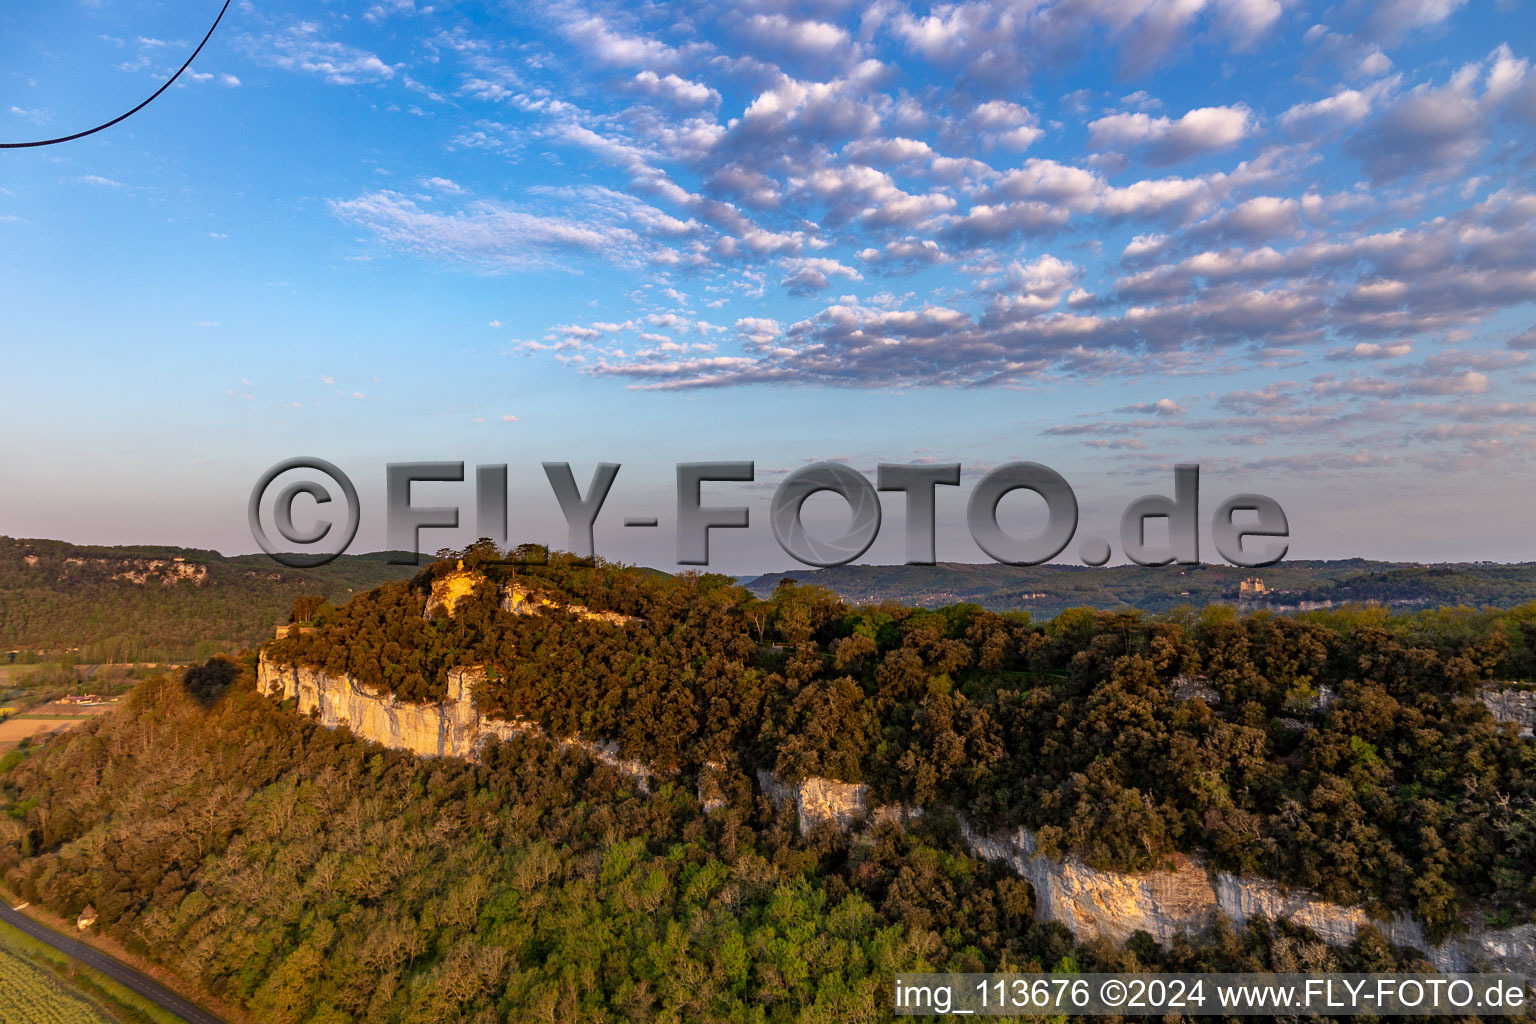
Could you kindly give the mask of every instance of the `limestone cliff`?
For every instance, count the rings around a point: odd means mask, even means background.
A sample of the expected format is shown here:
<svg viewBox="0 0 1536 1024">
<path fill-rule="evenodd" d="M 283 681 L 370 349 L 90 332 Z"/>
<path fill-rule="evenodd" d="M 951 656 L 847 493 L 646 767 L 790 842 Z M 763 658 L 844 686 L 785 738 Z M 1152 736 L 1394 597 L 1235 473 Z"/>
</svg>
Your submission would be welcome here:
<svg viewBox="0 0 1536 1024">
<path fill-rule="evenodd" d="M 60 576 L 60 580 L 69 578 L 71 569 L 90 567 L 96 569 L 114 569 L 111 578 L 142 586 L 155 579 L 167 586 L 186 579 L 201 587 L 208 580 L 208 566 L 198 563 L 189 563 L 182 555 L 168 558 L 143 558 L 67 557 L 63 559 L 64 574 Z M 25 554 L 23 559 L 28 567 L 35 567 L 41 562 L 37 554 Z"/>
<path fill-rule="evenodd" d="M 261 692 L 283 699 L 296 699 L 298 712 L 314 715 L 321 724 L 331 728 L 345 726 L 361 738 L 424 756 L 450 756 L 476 760 L 484 744 L 540 728 L 536 723 L 524 720 L 505 721 L 481 715 L 473 701 L 474 688 L 485 677 L 478 667 L 449 670 L 447 698 L 439 704 L 417 704 L 400 701 L 392 694 L 375 694 L 349 675 L 335 677 L 307 666 L 279 665 L 262 652 L 258 663 L 257 685 Z M 643 764 L 621 758 L 615 746 L 571 738 L 559 741 L 562 747 L 578 749 L 638 780 L 643 790 L 655 774 Z"/>
<path fill-rule="evenodd" d="M 1522 972 L 1536 971 L 1536 923 L 1500 930 L 1476 921 L 1465 935 L 1433 945 L 1418 922 L 1401 913 L 1387 920 L 1374 920 L 1361 908 L 1334 904 L 1304 890 L 1287 890 L 1267 880 L 1212 869 L 1197 857 L 1179 855 L 1169 870 L 1136 873 L 1094 869 L 1075 857 L 1057 859 L 1038 854 L 1034 834 L 1024 827 L 1004 834 L 981 835 L 961 820 L 962 836 L 973 855 L 1004 863 L 1033 886 L 1039 919 L 1063 923 L 1079 940 L 1103 938 L 1120 943 L 1142 930 L 1163 944 L 1178 936 L 1194 937 L 1222 917 L 1238 928 L 1250 919 L 1287 920 L 1310 929 L 1330 944 L 1343 945 L 1353 940 L 1363 927 L 1371 926 L 1395 944 L 1421 950 L 1440 971 L 1465 971 L 1478 966 Z M 797 784 L 782 782 L 770 772 L 758 772 L 762 792 L 779 804 L 797 810 L 802 833 L 825 822 L 845 831 L 867 820 L 912 818 L 918 810 L 867 806 L 868 787 L 812 777 Z"/>
<path fill-rule="evenodd" d="M 815 824 L 830 823 L 841 832 L 848 833 L 864 823 L 867 817 L 867 786 L 813 777 L 796 784 L 782 783 L 768 770 L 758 770 L 756 774 L 760 789 L 778 806 L 794 806 L 802 835 L 807 834 Z"/>
<path fill-rule="evenodd" d="M 1536 734 L 1536 689 L 1510 687 L 1500 689 L 1486 688 L 1481 695 L 1482 701 L 1495 719 L 1501 722 L 1516 722 L 1520 727 L 1520 735 L 1529 737 Z"/>
</svg>

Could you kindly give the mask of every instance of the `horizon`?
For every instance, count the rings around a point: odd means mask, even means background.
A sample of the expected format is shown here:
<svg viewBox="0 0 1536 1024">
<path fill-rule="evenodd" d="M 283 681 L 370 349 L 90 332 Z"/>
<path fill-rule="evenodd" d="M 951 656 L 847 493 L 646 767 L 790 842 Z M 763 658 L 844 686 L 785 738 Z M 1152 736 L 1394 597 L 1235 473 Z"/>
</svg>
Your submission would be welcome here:
<svg viewBox="0 0 1536 1024">
<path fill-rule="evenodd" d="M 1324 559 L 1286 559 L 1269 566 L 1254 568 L 1204 560 L 1195 565 L 1183 566 L 1172 563 L 1160 566 L 1144 566 L 1128 561 L 1110 562 L 1103 566 L 1087 566 L 1068 560 L 1053 560 L 1033 565 L 1018 565 L 993 561 L 960 561 L 941 559 L 930 565 L 895 562 L 873 562 L 856 560 L 836 566 L 821 567 L 795 563 L 786 568 L 724 573 L 741 581 L 767 576 L 865 568 L 920 569 L 938 569 L 947 567 L 1036 569 L 1041 568 L 1082 570 L 1128 568 L 1179 571 L 1189 568 L 1211 568 L 1257 575 L 1289 566 L 1321 565 L 1354 562 L 1403 568 L 1425 568 L 1471 566 L 1492 566 L 1509 568 L 1536 565 L 1536 559 L 1518 561 L 1476 560 L 1471 559 L 1442 561 L 1373 559 L 1363 555 Z M 264 554 L 260 550 L 227 552 L 214 548 L 201 548 L 171 543 L 99 544 L 44 537 L 11 537 L 0 534 L 0 539 L 23 543 L 42 542 L 64 544 L 74 547 L 137 548 L 211 552 L 221 558 L 249 557 Z M 602 561 L 627 567 L 678 574 L 694 571 L 704 574 L 718 571 L 709 566 L 672 566 L 669 570 L 654 565 L 607 558 L 600 550 L 597 555 Z M 397 553 L 396 549 L 381 548 L 367 551 L 346 551 L 340 557 L 375 559 Z M 417 567 L 424 568 L 439 560 L 437 555 L 423 550 Z M 552 553 L 570 554 L 558 548 L 551 548 Z M 303 572 L 305 567 L 282 566 Z"/>
</svg>

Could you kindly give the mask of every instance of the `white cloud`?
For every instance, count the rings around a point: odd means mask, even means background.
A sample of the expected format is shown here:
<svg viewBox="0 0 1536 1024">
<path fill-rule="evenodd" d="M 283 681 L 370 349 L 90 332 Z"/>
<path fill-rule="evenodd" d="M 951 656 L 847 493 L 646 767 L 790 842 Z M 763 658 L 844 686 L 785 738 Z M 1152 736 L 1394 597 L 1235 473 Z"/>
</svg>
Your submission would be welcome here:
<svg viewBox="0 0 1536 1024">
<path fill-rule="evenodd" d="M 750 42 L 774 52 L 786 52 L 803 57 L 825 59 L 838 57 L 848 52 L 851 41 L 848 32 L 840 26 L 812 19 L 793 19 L 781 13 L 751 15 L 741 23 L 740 31 Z"/>
<path fill-rule="evenodd" d="M 1507 45 L 1501 45 L 1482 61 L 1461 65 L 1443 86 L 1422 84 L 1403 94 L 1344 144 L 1344 151 L 1358 158 L 1373 182 L 1379 184 L 1417 173 L 1441 180 L 1459 175 L 1463 167 L 1482 152 L 1493 132 L 1495 120 L 1506 106 L 1513 106 L 1536 121 L 1536 76 L 1530 76 L 1528 62 L 1514 56 Z"/>
<path fill-rule="evenodd" d="M 720 103 L 720 95 L 715 89 L 670 73 L 660 75 L 648 69 L 638 72 L 634 77 L 634 82 L 644 92 L 660 97 L 680 106 L 708 106 Z"/>
<path fill-rule="evenodd" d="M 1249 49 L 1267 34 L 1284 12 L 1280 0 L 1218 0 L 1218 25 L 1234 42 L 1239 50 Z"/>
<path fill-rule="evenodd" d="M 499 42 L 443 34 L 409 70 L 439 97 L 455 178 L 496 183 L 487 193 L 401 168 L 398 188 L 349 190 L 331 209 L 369 249 L 457 262 L 478 273 L 528 267 L 586 276 L 607 298 L 506 344 L 516 356 L 544 358 L 633 387 L 672 389 L 780 382 L 838 387 L 985 387 L 1116 379 L 1135 383 L 1140 398 L 1091 440 L 1117 457 L 1167 458 L 1156 433 L 1221 420 L 1235 439 L 1351 438 L 1347 457 L 1377 466 L 1399 407 L 1499 398 L 1523 381 L 1512 358 L 1532 349 L 1510 319 L 1536 297 L 1536 197 L 1521 192 L 1518 170 L 1528 162 L 1532 75 L 1510 46 L 1456 69 L 1417 49 L 1384 51 L 1362 24 L 1435 25 L 1436 8 L 1363 4 L 1321 12 L 1311 33 L 1283 0 L 963 0 L 697 8 L 571 7 L 561 0 L 519 42 L 515 62 Z M 1338 375 L 1240 390 L 1169 382 L 1241 372 L 1308 377 L 1322 368 Z M 1043 65 L 1081 90 L 1029 89 L 1027 76 Z M 1292 85 L 1266 94 L 1251 74 L 1225 74 L 1242 61 Z M 1103 61 L 1139 76 L 1127 85 L 1101 73 Z M 716 310 L 728 329 L 702 324 L 694 310 Z M 388 91 L 410 101 L 401 66 Z"/>
<path fill-rule="evenodd" d="M 1118 412 L 1149 414 L 1167 417 L 1178 416 L 1182 415 L 1188 411 L 1187 407 L 1170 398 L 1163 398 L 1149 403 L 1137 403 L 1117 409 Z"/>
<path fill-rule="evenodd" d="M 596 13 L 589 13 L 584 16 L 574 16 L 560 27 L 565 37 L 602 63 L 653 68 L 674 66 L 680 58 L 678 50 L 658 40 L 613 27 L 605 17 Z"/>
<path fill-rule="evenodd" d="M 1366 20 L 1366 26 L 1371 38 L 1387 45 L 1396 45 L 1411 31 L 1443 22 L 1465 4 L 1466 0 L 1376 0 Z"/>
<path fill-rule="evenodd" d="M 838 277 L 852 281 L 862 281 L 862 274 L 834 259 L 819 257 L 796 257 L 779 260 L 780 264 L 787 273 L 780 283 L 793 294 L 809 294 L 829 288 L 831 278 Z"/>
<path fill-rule="evenodd" d="M 1293 105 L 1280 116 L 1280 123 L 1288 128 L 1322 125 L 1329 127 L 1336 127 L 1352 125 L 1364 120 L 1378 103 L 1398 85 L 1401 76 L 1395 76 L 1390 79 L 1379 81 L 1362 90 L 1346 88 L 1320 100 Z"/>
<path fill-rule="evenodd" d="M 867 263 L 878 265 L 885 269 L 914 269 L 919 266 L 944 262 L 949 258 L 934 240 L 908 236 L 888 243 L 882 248 L 867 247 L 858 253 L 859 257 Z"/>
<path fill-rule="evenodd" d="M 1100 48 L 1105 34 L 1117 49 L 1123 71 L 1142 74 L 1157 66 L 1196 30 L 1202 13 L 1210 13 L 1217 33 L 1238 50 L 1248 49 L 1265 36 L 1283 13 L 1280 0 L 1190 0 L 1180 3 L 1127 3 L 1122 0 L 1044 0 L 1026 5 L 1002 0 L 962 0 L 933 6 L 923 15 L 900 7 L 887 21 L 894 35 L 914 54 L 942 68 L 951 69 L 976 86 L 999 90 L 1024 84 L 1034 66 Z"/>
<path fill-rule="evenodd" d="M 1295 233 L 1300 228 L 1302 203 L 1294 197 L 1258 196 L 1242 202 L 1191 230 L 1193 236 L 1213 235 L 1240 239 L 1251 244 Z"/>
<path fill-rule="evenodd" d="M 612 211 L 592 211 L 594 217 L 537 215 L 489 201 L 475 201 L 456 211 L 443 213 L 424 209 L 408 198 L 388 190 L 366 193 L 352 200 L 332 200 L 331 209 L 340 218 L 361 225 L 385 242 L 421 253 L 471 262 L 494 268 L 559 261 L 574 251 L 591 251 L 619 263 L 644 261 L 651 247 L 636 230 L 616 222 Z"/>
<path fill-rule="evenodd" d="M 1411 354 L 1413 347 L 1410 341 L 1387 343 L 1361 342 L 1351 347 L 1335 349 L 1328 354 L 1328 359 L 1341 360 L 1379 360 L 1400 358 Z"/>
<path fill-rule="evenodd" d="M 1257 128 L 1255 117 L 1245 105 L 1195 108 L 1174 121 L 1166 116 L 1152 117 L 1142 112 L 1107 115 L 1089 123 L 1089 148 L 1096 150 L 1127 150 L 1145 147 L 1148 162 L 1166 164 L 1233 147 Z"/>
<path fill-rule="evenodd" d="M 1034 113 L 1021 105 L 1007 100 L 995 99 L 976 106 L 965 118 L 963 124 L 966 131 L 979 137 L 987 148 L 999 146 L 1016 150 L 1025 150 L 1044 134 Z"/>
<path fill-rule="evenodd" d="M 246 48 L 257 59 L 283 69 L 319 75 L 332 84 L 346 85 L 393 79 L 397 69 L 386 63 L 373 53 L 341 43 L 320 38 L 320 25 L 313 22 L 301 22 L 284 32 L 246 40 Z"/>
</svg>

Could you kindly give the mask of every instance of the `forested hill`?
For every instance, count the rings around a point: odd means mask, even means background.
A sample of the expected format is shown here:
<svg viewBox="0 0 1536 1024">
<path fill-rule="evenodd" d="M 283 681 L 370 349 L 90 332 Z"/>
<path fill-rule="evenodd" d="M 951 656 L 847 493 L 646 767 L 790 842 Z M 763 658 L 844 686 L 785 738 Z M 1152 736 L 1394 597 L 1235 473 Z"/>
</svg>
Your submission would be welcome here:
<svg viewBox="0 0 1536 1024">
<path fill-rule="evenodd" d="M 785 585 L 762 600 L 720 575 L 661 577 L 606 564 L 589 567 L 557 560 L 516 572 L 487 561 L 449 609 L 426 600 L 434 584 L 463 581 L 452 560 L 354 598 L 345 606 L 306 609 L 310 630 L 266 645 L 267 656 L 280 664 L 302 664 L 420 704 L 445 700 L 449 670 L 477 666 L 486 672 L 474 702 L 489 717 L 538 722 L 547 734 L 613 744 L 623 758 L 686 773 L 725 764 L 748 786 L 757 768 L 790 780 L 819 776 L 869 784 L 875 803 L 958 811 L 977 827 L 1035 829 L 1042 851 L 1075 854 L 1092 866 L 1143 871 L 1181 852 L 1201 852 L 1220 868 L 1317 890 L 1332 901 L 1409 910 L 1435 929 L 1451 929 L 1478 900 L 1525 920 L 1536 910 L 1536 746 L 1491 718 L 1479 695 L 1536 676 L 1536 603 L 1507 611 L 1444 608 L 1403 614 L 1361 606 L 1287 616 L 1215 606 L 1164 615 L 1073 609 L 1046 620 L 959 603 L 931 611 L 893 604 L 852 606 L 821 587 Z M 513 585 L 548 602 L 538 614 L 513 614 L 504 598 Z M 569 607 L 624 616 L 627 626 L 570 611 Z"/>
<path fill-rule="evenodd" d="M 822 586 L 855 603 L 894 601 L 928 608 L 967 601 L 998 612 L 1019 609 L 1051 615 L 1071 607 L 1132 608 L 1157 612 L 1178 607 L 1237 602 L 1279 610 L 1309 609 L 1353 602 L 1373 602 L 1401 608 L 1455 605 L 1510 607 L 1536 600 L 1536 563 L 1459 563 L 1426 565 L 1349 559 L 1326 561 L 1289 561 L 1260 570 L 1213 565 L 1155 567 L 1121 566 L 1094 568 L 1067 565 L 1011 566 L 998 564 L 941 563 L 935 566 L 859 565 L 765 574 L 743 582 L 757 596 L 767 596 L 785 577 Z M 1260 578 L 1267 592 L 1253 597 L 1239 594 L 1240 582 L 1251 577 Z"/>
<path fill-rule="evenodd" d="M 188 692 L 208 672 L 185 688 L 169 678 L 146 683 L 118 712 L 0 761 L 0 876 L 13 893 L 71 919 L 88 903 L 99 911 L 99 931 L 265 1024 L 499 1024 L 505 1022 L 800 1024 L 891 1021 L 891 977 L 898 971 L 1383 971 L 1420 969 L 1422 962 L 1366 935 L 1342 951 L 1255 919 L 1198 947 L 1076 945 L 1061 924 L 1038 924 L 1028 883 L 955 851 L 940 830 L 886 828 L 851 851 L 799 836 L 793 820 L 752 799 L 707 812 L 682 785 L 643 794 L 615 769 L 529 733 L 492 748 L 480 764 L 386 750 L 280 710 L 244 682 L 207 707 Z"/>
<path fill-rule="evenodd" d="M 339 601 L 386 581 L 415 573 L 416 567 L 389 565 L 388 552 L 342 557 L 318 569 L 287 569 L 265 555 L 224 556 L 215 551 L 164 546 L 85 546 L 50 540 L 0 537 L 0 655 L 8 651 L 53 653 L 74 650 L 85 661 L 199 661 L 220 650 L 241 650 L 271 636 L 274 624 L 285 621 L 296 596 L 316 595 Z"/>
</svg>

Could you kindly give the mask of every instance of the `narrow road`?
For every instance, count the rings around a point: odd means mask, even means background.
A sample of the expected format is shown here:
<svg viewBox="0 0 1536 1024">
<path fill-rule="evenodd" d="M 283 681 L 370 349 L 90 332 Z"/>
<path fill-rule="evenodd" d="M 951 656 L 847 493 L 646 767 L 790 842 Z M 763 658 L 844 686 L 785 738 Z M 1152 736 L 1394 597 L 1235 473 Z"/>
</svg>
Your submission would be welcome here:
<svg viewBox="0 0 1536 1024">
<path fill-rule="evenodd" d="M 11 907 L 8 902 L 0 901 L 0 919 L 33 937 L 61 951 L 116 981 L 192 1024 L 225 1024 L 223 1019 L 196 1005 L 147 976 L 112 957 L 80 941 L 64 936 Z"/>
</svg>

